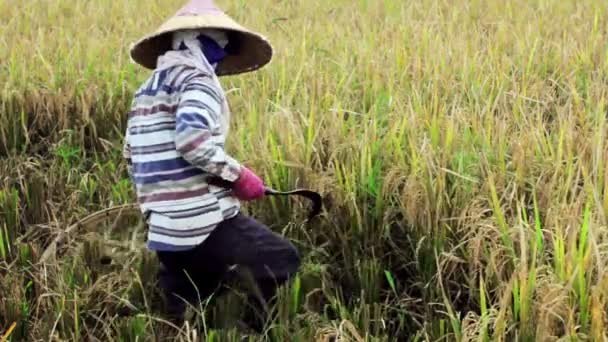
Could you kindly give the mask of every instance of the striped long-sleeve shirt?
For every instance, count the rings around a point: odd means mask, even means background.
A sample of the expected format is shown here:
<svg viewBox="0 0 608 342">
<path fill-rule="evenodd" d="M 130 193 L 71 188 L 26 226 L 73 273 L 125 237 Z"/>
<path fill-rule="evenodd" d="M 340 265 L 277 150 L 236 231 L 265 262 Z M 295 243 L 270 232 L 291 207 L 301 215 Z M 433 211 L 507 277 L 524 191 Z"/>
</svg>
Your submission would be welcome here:
<svg viewBox="0 0 608 342">
<path fill-rule="evenodd" d="M 223 150 L 228 130 L 229 110 L 223 91 L 215 75 L 202 72 L 195 68 L 181 65 L 156 70 L 136 93 L 129 116 L 123 153 L 128 162 L 130 176 L 135 186 L 139 204 L 148 224 L 148 248 L 155 250 L 186 250 L 202 243 L 219 222 L 237 215 L 241 204 L 228 190 L 207 184 L 210 176 L 218 176 L 229 181 L 234 181 L 239 177 L 240 164 Z"/>
</svg>

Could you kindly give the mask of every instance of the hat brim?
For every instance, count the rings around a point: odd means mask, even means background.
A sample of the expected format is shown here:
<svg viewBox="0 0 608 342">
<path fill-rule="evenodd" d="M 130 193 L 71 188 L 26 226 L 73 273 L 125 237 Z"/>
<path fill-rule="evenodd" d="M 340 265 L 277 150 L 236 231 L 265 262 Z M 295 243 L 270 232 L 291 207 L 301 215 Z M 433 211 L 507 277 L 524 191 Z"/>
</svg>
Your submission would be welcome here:
<svg viewBox="0 0 608 342">
<path fill-rule="evenodd" d="M 228 54 L 217 66 L 215 73 L 219 76 L 233 75 L 257 70 L 270 62 L 273 54 L 273 49 L 268 40 L 258 33 L 243 28 L 226 15 L 222 14 L 177 16 L 170 19 L 154 33 L 139 40 L 131 46 L 130 55 L 133 61 L 149 69 L 155 69 L 158 57 L 172 48 L 172 33 L 179 30 L 198 29 L 211 29 L 226 30 L 228 37 L 228 43 L 226 50 Z"/>
</svg>

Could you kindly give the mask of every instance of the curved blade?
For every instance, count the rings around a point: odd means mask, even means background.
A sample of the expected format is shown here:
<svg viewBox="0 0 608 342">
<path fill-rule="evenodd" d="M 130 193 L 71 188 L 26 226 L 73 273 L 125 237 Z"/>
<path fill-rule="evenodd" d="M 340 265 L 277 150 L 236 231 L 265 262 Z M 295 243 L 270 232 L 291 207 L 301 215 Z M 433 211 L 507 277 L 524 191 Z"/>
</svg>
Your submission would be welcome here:
<svg viewBox="0 0 608 342">
<path fill-rule="evenodd" d="M 280 191 L 273 189 L 269 187 L 265 187 L 265 195 L 281 196 L 298 195 L 304 197 L 308 199 L 312 202 L 312 208 L 309 214 L 308 218 L 310 219 L 316 216 L 321 212 L 322 206 L 322 196 L 318 193 L 314 191 L 306 189 L 298 189 L 287 191 Z M 214 177 L 208 180 L 209 184 L 226 188 L 232 188 L 233 183 L 224 180 L 219 178 Z"/>
<path fill-rule="evenodd" d="M 310 219 L 316 216 L 320 213 L 322 206 L 322 196 L 318 193 L 314 191 L 306 189 L 297 189 L 289 191 L 279 191 L 266 187 L 266 195 L 298 195 L 304 197 L 308 199 L 312 202 L 312 208 L 309 214 L 308 218 Z"/>
</svg>

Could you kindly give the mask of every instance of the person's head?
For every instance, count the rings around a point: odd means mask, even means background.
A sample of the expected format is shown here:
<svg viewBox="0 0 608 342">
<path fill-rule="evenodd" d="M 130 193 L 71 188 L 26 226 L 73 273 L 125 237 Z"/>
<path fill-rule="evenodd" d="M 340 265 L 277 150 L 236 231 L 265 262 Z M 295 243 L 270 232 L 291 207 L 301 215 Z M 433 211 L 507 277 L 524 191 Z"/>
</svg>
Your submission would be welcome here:
<svg viewBox="0 0 608 342">
<path fill-rule="evenodd" d="M 225 48 L 228 43 L 228 37 L 224 30 L 208 29 L 199 29 L 197 30 L 180 30 L 173 33 L 173 37 L 172 46 L 173 50 L 179 50 L 192 49 L 196 48 L 201 50 L 208 61 L 212 66 L 216 67 L 219 62 L 224 59 L 227 55 Z"/>
<path fill-rule="evenodd" d="M 201 53 L 195 49 L 202 49 L 204 54 L 211 63 L 215 64 L 215 71 L 218 76 L 233 75 L 254 71 L 269 63 L 273 55 L 273 48 L 267 39 L 262 35 L 242 26 L 216 6 L 213 0 L 190 0 L 174 14 L 159 26 L 154 32 L 148 33 L 131 45 L 130 56 L 133 61 L 149 69 L 157 68 L 159 58 L 170 50 L 179 50 L 183 42 L 187 49 L 195 50 L 197 54 Z M 188 40 L 181 39 L 189 36 Z"/>
</svg>

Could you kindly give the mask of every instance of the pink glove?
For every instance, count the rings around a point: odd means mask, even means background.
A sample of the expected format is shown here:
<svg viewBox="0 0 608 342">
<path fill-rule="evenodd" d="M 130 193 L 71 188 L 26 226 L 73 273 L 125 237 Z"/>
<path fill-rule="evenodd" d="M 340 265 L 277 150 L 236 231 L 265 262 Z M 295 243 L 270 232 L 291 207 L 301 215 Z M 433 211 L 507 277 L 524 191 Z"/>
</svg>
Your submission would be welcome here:
<svg viewBox="0 0 608 342">
<path fill-rule="evenodd" d="M 233 188 L 233 192 L 238 199 L 243 200 L 252 200 L 260 198 L 265 195 L 265 187 L 263 181 L 259 177 L 246 167 L 243 167 L 240 176 L 235 183 Z"/>
</svg>

